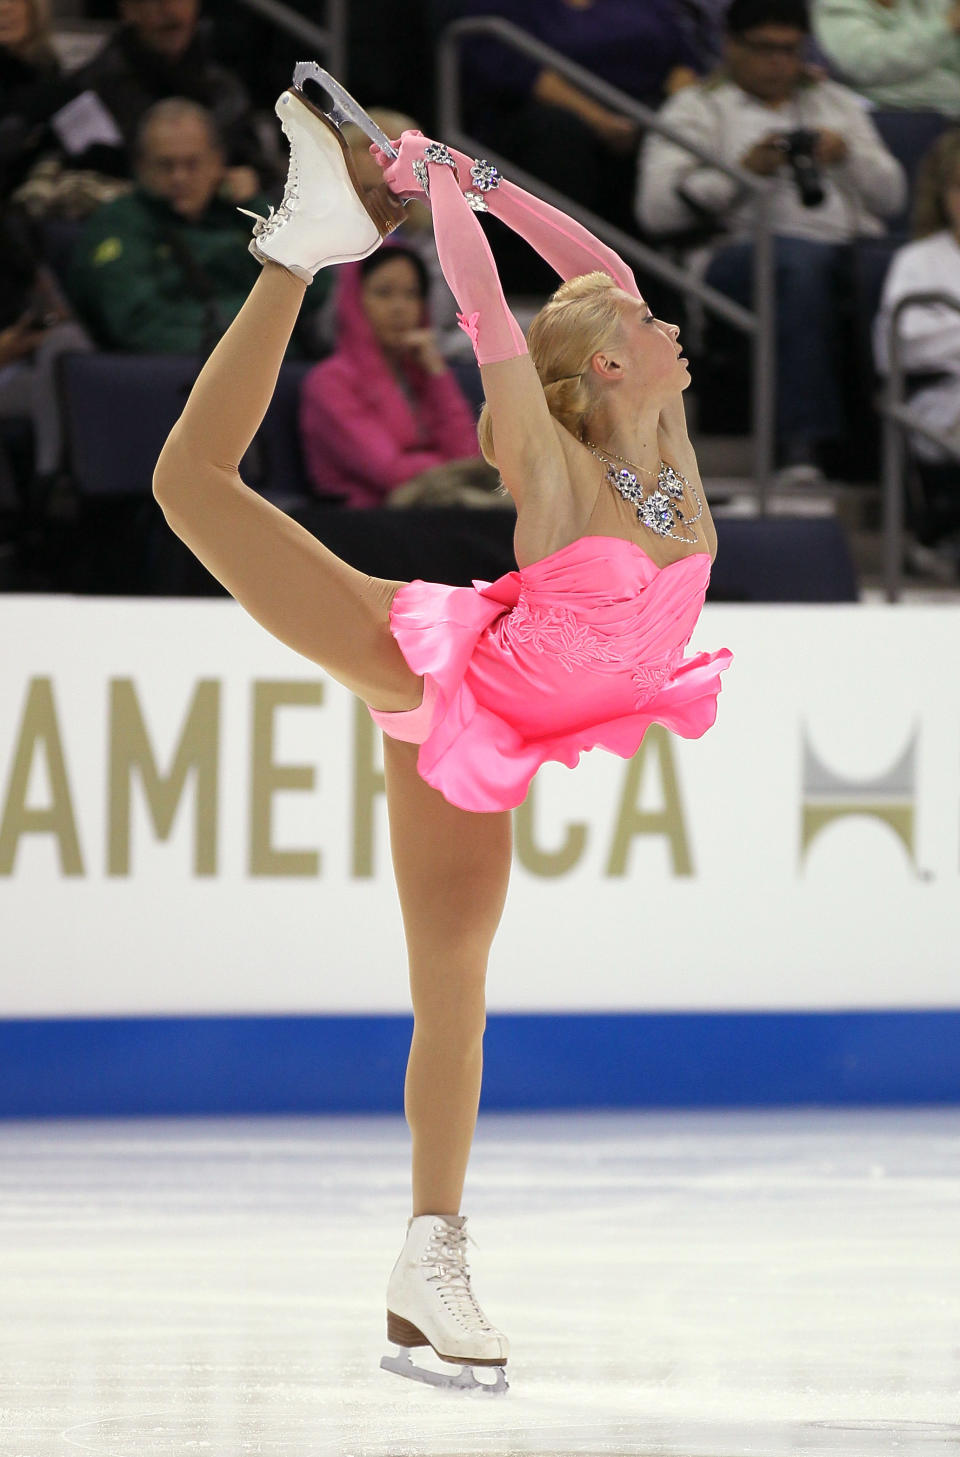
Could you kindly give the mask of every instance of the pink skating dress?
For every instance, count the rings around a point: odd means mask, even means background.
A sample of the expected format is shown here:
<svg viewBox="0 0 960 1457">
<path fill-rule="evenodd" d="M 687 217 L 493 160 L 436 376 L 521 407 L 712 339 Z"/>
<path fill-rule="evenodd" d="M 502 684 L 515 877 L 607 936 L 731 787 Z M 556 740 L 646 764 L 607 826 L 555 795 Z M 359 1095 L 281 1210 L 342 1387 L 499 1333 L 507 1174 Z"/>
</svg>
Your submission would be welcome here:
<svg viewBox="0 0 960 1457">
<path fill-rule="evenodd" d="M 391 607 L 391 630 L 411 670 L 424 678 L 423 703 L 409 713 L 370 712 L 389 735 L 419 744 L 418 773 L 456 807 L 475 812 L 501 811 L 519 806 L 537 769 L 548 760 L 575 767 L 583 750 L 600 746 L 626 759 L 635 753 L 649 724 L 658 723 L 686 738 L 699 738 L 715 723 L 721 674 L 734 657 L 728 649 L 683 657 L 702 608 L 712 566 L 709 552 L 694 553 L 659 568 L 637 543 L 612 536 L 587 535 L 530 565 L 490 583 L 476 580 L 470 589 L 415 580 L 399 589 Z"/>
</svg>

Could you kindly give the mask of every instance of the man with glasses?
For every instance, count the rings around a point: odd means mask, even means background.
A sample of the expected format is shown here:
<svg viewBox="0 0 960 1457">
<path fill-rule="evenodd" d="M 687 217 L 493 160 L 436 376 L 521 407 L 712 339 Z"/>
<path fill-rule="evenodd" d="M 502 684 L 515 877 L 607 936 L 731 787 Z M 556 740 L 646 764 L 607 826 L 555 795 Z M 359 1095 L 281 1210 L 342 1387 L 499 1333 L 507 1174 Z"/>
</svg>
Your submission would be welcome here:
<svg viewBox="0 0 960 1457">
<path fill-rule="evenodd" d="M 136 142 L 137 187 L 129 194 L 104 205 L 88 219 L 75 251 L 70 293 L 99 342 L 106 349 L 140 353 L 208 354 L 240 308 L 257 268 L 247 249 L 249 226 L 224 189 L 227 153 L 213 114 L 189 98 L 168 98 L 152 106 L 141 123 Z M 293 348 L 293 355 L 302 354 L 309 339 L 308 322 Z M 310 305 L 310 315 L 320 306 L 330 286 L 325 281 Z M 259 194 L 251 200 L 251 210 L 267 212 L 267 200 Z"/>
<path fill-rule="evenodd" d="M 677 94 L 660 111 L 664 121 L 723 160 L 767 180 L 775 250 L 778 461 L 784 486 L 822 482 L 823 447 L 843 440 L 847 427 L 841 371 L 844 314 L 849 301 L 850 242 L 858 236 L 884 234 L 883 218 L 897 214 L 904 206 L 906 179 L 902 168 L 883 144 L 859 97 L 819 73 L 806 62 L 810 25 L 805 0 L 733 0 L 727 13 L 724 64 L 708 81 Z M 641 155 L 635 215 L 649 233 L 674 234 L 689 267 L 742 305 L 753 306 L 753 203 L 740 184 L 651 130 Z M 707 342 L 730 334 L 711 323 Z"/>
</svg>

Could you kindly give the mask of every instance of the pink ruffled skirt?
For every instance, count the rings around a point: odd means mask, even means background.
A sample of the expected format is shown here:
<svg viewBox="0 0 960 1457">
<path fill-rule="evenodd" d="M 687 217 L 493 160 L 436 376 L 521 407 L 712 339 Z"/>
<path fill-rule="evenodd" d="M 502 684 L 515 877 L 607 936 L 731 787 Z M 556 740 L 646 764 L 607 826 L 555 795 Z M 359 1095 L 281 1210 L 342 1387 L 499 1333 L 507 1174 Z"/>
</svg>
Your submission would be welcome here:
<svg viewBox="0 0 960 1457">
<path fill-rule="evenodd" d="M 582 751 L 600 746 L 627 759 L 635 753 L 649 724 L 656 722 L 686 738 L 699 738 L 715 722 L 721 674 L 734 657 L 728 649 L 682 657 L 701 611 L 710 574 L 710 556 L 700 552 L 659 568 L 638 545 L 617 537 L 584 537 L 524 569 L 467 589 L 414 580 L 397 591 L 391 610 L 391 630 L 411 670 L 425 681 L 422 705 L 406 713 L 370 712 L 391 737 L 419 743 L 418 772 L 452 804 L 477 813 L 507 810 L 520 804 L 538 767 L 550 759 L 574 768 Z"/>
</svg>

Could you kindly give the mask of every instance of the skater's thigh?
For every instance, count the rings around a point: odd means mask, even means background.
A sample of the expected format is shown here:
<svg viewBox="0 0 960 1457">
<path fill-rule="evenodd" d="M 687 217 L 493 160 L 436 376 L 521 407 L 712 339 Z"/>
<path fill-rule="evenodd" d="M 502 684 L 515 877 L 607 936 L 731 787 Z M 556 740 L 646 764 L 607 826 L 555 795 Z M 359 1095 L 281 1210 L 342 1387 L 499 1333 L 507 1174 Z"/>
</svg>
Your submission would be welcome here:
<svg viewBox="0 0 960 1457">
<path fill-rule="evenodd" d="M 422 699 L 422 680 L 409 669 L 389 629 L 389 608 L 400 582 L 370 577 L 340 559 L 297 522 L 245 485 L 238 475 L 194 467 L 190 490 L 159 498 L 169 526 L 236 600 L 274 636 L 315 663 L 377 710 L 402 711 L 418 706 Z"/>
<path fill-rule="evenodd" d="M 510 872 L 512 849 L 512 822 L 510 812 L 474 813 L 454 807 L 420 777 L 416 766 L 418 746 L 384 736 L 384 755 L 392 853 L 412 967 L 420 957 L 479 958 L 484 963 L 502 914 Z"/>
</svg>

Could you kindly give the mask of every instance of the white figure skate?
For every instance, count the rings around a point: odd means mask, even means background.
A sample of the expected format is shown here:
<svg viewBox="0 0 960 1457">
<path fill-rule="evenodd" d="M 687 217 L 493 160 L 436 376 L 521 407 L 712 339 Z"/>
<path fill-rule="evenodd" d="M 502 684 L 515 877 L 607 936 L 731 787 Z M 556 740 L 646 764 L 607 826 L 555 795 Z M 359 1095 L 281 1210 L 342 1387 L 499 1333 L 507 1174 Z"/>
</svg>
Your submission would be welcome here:
<svg viewBox="0 0 960 1457">
<path fill-rule="evenodd" d="M 410 1218 L 406 1242 L 391 1275 L 387 1293 L 387 1338 L 399 1348 L 397 1356 L 381 1358 L 381 1369 L 447 1389 L 478 1390 L 495 1394 L 509 1390 L 503 1370 L 509 1353 L 508 1339 L 487 1321 L 472 1292 L 466 1262 L 466 1216 L 426 1215 Z M 429 1345 L 441 1361 L 461 1366 L 460 1373 L 448 1375 L 413 1364 L 409 1349 Z M 473 1367 L 496 1367 L 494 1381 L 477 1380 Z"/>
<path fill-rule="evenodd" d="M 309 285 L 320 267 L 361 259 L 375 251 L 385 237 L 405 219 L 405 204 L 383 183 L 366 192 L 356 174 L 352 155 L 339 130 L 345 120 L 353 121 L 392 158 L 397 155 L 388 138 L 338 82 L 314 62 L 300 62 L 294 70 L 293 85 L 279 97 L 275 109 L 291 148 L 290 166 L 282 203 L 265 218 L 242 207 L 238 211 L 256 220 L 249 250 L 260 262 L 275 261 Z M 314 79 L 335 98 L 332 110 L 325 114 L 301 89 L 305 80 Z"/>
</svg>

